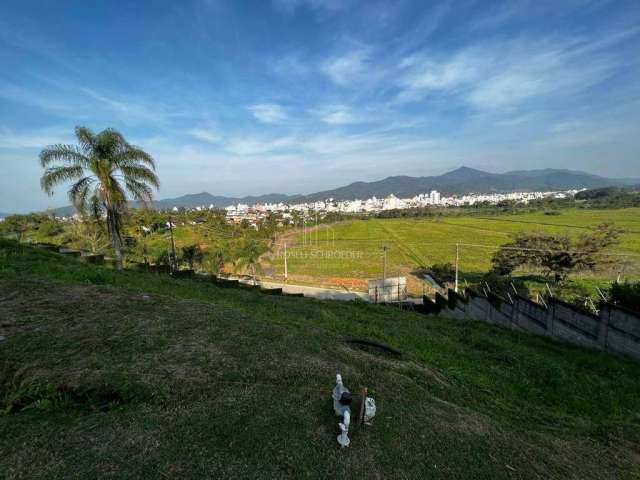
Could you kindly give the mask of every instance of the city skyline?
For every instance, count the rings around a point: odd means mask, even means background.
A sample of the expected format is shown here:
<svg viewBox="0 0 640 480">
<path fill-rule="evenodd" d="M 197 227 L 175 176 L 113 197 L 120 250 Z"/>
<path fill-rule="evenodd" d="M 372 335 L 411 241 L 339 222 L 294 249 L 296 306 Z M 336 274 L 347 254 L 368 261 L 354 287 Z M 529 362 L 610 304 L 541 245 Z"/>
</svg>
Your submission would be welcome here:
<svg viewBox="0 0 640 480">
<path fill-rule="evenodd" d="M 636 2 L 585 1 L 553 2 L 433 2 L 368 2 L 352 0 L 288 0 L 232 2 L 197 0 L 173 3 L 70 2 L 63 7 L 46 2 L 31 4 L 10 0 L 0 5 L 0 59 L 6 67 L 0 76 L 0 211 L 28 211 L 68 205 L 64 188 L 50 198 L 40 191 L 38 152 L 50 143 L 73 143 L 73 127 L 82 124 L 96 131 L 112 126 L 156 158 L 162 184 L 158 199 L 202 190 L 233 197 L 274 192 L 292 194 L 319 191 L 355 181 L 373 181 L 392 175 L 429 176 L 463 165 L 496 172 L 557 166 L 612 177 L 639 177 L 640 131 L 640 5 Z"/>
</svg>

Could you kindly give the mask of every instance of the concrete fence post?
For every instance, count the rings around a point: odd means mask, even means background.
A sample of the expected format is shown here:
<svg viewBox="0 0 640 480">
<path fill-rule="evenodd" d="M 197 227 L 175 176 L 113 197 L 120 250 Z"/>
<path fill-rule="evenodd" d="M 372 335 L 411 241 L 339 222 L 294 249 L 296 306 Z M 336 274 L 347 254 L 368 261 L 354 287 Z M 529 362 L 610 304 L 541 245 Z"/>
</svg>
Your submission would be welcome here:
<svg viewBox="0 0 640 480">
<path fill-rule="evenodd" d="M 549 298 L 547 306 L 547 314 L 545 318 L 546 328 L 546 335 L 550 337 L 554 337 L 554 327 L 555 307 L 555 303 L 552 298 Z"/>
<path fill-rule="evenodd" d="M 601 350 L 607 351 L 608 346 L 608 335 L 609 325 L 611 310 L 607 304 L 603 303 L 601 306 L 599 313 L 598 340 L 598 344 Z"/>
</svg>

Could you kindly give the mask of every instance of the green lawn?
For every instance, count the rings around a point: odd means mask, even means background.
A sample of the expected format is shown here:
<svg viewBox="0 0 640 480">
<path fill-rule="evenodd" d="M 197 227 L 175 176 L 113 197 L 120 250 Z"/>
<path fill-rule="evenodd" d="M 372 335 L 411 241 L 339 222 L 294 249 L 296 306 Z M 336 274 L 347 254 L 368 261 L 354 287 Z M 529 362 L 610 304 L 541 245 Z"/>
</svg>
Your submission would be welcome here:
<svg viewBox="0 0 640 480">
<path fill-rule="evenodd" d="M 5 478 L 583 478 L 637 478 L 640 473 L 640 365 L 631 361 L 477 323 L 466 323 L 358 303 L 266 296 L 255 292 L 221 288 L 213 284 L 110 270 L 6 242 L 0 244 L 0 336 L 0 399 L 0 431 L 0 471 Z M 337 370 L 353 390 L 366 385 L 376 399 L 379 411 L 372 427 L 352 429 L 352 447 L 341 452 L 335 441 L 336 420 L 332 413 L 330 390 Z M 343 342 L 343 336 L 361 336 L 385 342 L 405 352 L 401 360 L 350 348 Z"/>
<path fill-rule="evenodd" d="M 626 229 L 614 251 L 636 256 L 619 257 L 629 263 L 624 268 L 624 274 L 632 279 L 640 276 L 640 209 L 600 210 L 562 209 L 560 215 L 552 216 L 542 213 L 487 216 L 446 216 L 438 218 L 382 219 L 357 220 L 338 224 L 328 227 L 321 226 L 318 234 L 312 233 L 312 242 L 305 245 L 301 234 L 288 237 L 288 250 L 290 255 L 288 265 L 289 275 L 308 279 L 339 278 L 358 278 L 363 280 L 382 275 L 382 246 L 388 246 L 387 275 L 393 275 L 396 271 L 405 274 L 422 265 L 431 265 L 436 263 L 455 262 L 455 244 L 460 241 L 460 263 L 461 279 L 473 278 L 489 269 L 491 256 L 499 245 L 508 242 L 514 233 L 536 231 L 563 233 L 576 236 L 601 223 L 609 222 Z M 595 274 L 595 278 L 611 281 L 623 267 L 618 266 Z M 282 256 L 274 255 L 271 260 L 276 275 L 281 275 L 283 270 Z M 490 246 L 485 248 L 467 244 Z"/>
</svg>

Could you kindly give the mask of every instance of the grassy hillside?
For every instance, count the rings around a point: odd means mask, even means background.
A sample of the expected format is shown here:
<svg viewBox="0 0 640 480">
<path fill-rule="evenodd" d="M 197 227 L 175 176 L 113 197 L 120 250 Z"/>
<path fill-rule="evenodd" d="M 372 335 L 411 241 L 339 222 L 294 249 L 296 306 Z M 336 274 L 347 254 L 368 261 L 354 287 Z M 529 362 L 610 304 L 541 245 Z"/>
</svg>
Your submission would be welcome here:
<svg viewBox="0 0 640 480">
<path fill-rule="evenodd" d="M 288 238 L 289 262 L 289 275 L 293 278 L 325 280 L 324 283 L 353 284 L 350 279 L 364 280 L 382 275 L 382 245 L 389 246 L 387 265 L 388 276 L 396 273 L 407 274 L 420 265 L 431 265 L 436 263 L 455 262 L 455 243 L 496 246 L 508 242 L 514 233 L 538 231 L 564 233 L 576 236 L 601 223 L 614 223 L 626 231 L 615 251 L 637 256 L 619 259 L 628 262 L 624 269 L 625 274 L 636 277 L 640 276 L 640 209 L 631 208 L 616 210 L 586 210 L 572 209 L 560 210 L 558 215 L 546 215 L 542 212 L 527 214 L 486 216 L 449 216 L 433 218 L 387 219 L 359 220 L 341 223 L 327 229 L 323 227 L 311 234 L 311 244 L 305 244 L 301 234 Z M 489 269 L 491 257 L 495 249 L 463 245 L 460 250 L 460 261 L 461 279 L 473 278 Z M 620 269 L 620 265 L 596 274 L 595 278 L 613 280 Z M 277 274 L 283 272 L 283 260 L 277 250 L 271 261 Z M 365 287 L 366 283 L 361 281 L 360 286 Z"/>
<path fill-rule="evenodd" d="M 5 478 L 204 478 L 637 478 L 640 472 L 640 365 L 630 361 L 484 325 L 423 316 L 386 307 L 271 296 L 204 283 L 109 270 L 6 242 L 0 244 L 0 336 L 0 398 L 0 471 Z M 336 420 L 332 412 L 330 392 L 336 371 L 341 371 L 349 388 L 368 386 L 379 406 L 373 426 L 353 430 L 351 448 L 340 451 L 335 440 Z M 401 359 L 351 348 L 342 340 L 347 335 L 381 340 L 405 352 Z"/>
</svg>

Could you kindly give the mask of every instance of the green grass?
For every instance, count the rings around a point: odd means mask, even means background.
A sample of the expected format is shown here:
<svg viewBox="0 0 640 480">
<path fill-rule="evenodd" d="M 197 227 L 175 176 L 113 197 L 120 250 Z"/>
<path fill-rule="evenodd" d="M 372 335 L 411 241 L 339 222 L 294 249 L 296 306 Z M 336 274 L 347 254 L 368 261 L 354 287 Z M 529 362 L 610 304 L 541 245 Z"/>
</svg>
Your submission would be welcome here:
<svg viewBox="0 0 640 480">
<path fill-rule="evenodd" d="M 640 365 L 631 361 L 477 323 L 465 323 L 363 304 L 268 296 L 207 283 L 110 270 L 7 242 L 0 245 L 0 333 L 7 339 L 0 343 L 0 409 L 13 405 L 13 412 L 0 416 L 0 471 L 5 478 L 328 478 L 636 478 L 640 473 Z M 379 411 L 372 427 L 353 429 L 350 449 L 338 449 L 329 391 L 338 370 L 353 391 L 366 384 L 376 399 Z M 362 336 L 385 342 L 405 352 L 400 360 L 349 348 L 342 340 L 344 336 Z"/>
<path fill-rule="evenodd" d="M 473 280 L 490 268 L 490 258 L 498 246 L 509 241 L 512 235 L 518 232 L 542 231 L 568 234 L 574 237 L 603 222 L 613 223 L 626 230 L 614 251 L 634 255 L 626 258 L 628 264 L 624 271 L 627 276 L 636 277 L 640 275 L 640 209 L 632 209 L 606 210 L 566 209 L 556 216 L 548 216 L 543 213 L 484 216 L 448 216 L 436 218 L 384 219 L 357 220 L 333 225 L 327 230 L 321 226 L 317 236 L 313 232 L 311 245 L 305 245 L 301 233 L 288 240 L 289 260 L 288 265 L 289 275 L 303 279 L 352 278 L 366 279 L 380 276 L 382 272 L 382 246 L 388 246 L 387 273 L 392 276 L 395 272 L 406 274 L 421 265 L 430 265 L 438 263 L 455 263 L 455 243 L 486 245 L 494 248 L 483 248 L 464 245 L 460 247 L 460 261 L 461 279 Z M 620 267 L 618 266 L 586 277 L 610 281 L 615 278 Z M 271 260 L 276 274 L 281 274 L 283 270 L 283 259 L 275 254 Z M 332 258 L 325 256 L 325 252 L 350 252 Z"/>
</svg>

